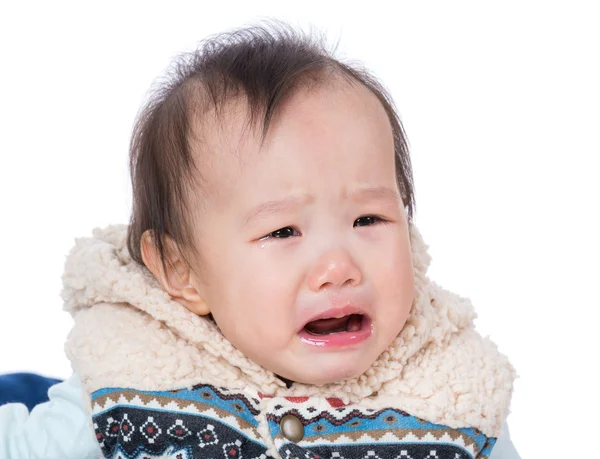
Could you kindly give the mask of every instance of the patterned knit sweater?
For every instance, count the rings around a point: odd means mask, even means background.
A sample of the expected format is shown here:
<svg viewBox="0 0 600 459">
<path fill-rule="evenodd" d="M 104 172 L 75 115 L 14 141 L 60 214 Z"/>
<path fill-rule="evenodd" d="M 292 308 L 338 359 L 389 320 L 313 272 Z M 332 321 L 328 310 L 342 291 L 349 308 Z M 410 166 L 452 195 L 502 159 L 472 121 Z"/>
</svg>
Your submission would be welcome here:
<svg viewBox="0 0 600 459">
<path fill-rule="evenodd" d="M 474 326 L 475 313 L 470 300 L 444 289 L 426 277 L 431 258 L 416 226 L 409 225 L 415 281 L 415 296 L 408 320 L 398 336 L 365 373 L 355 378 L 320 386 L 295 383 L 289 386 L 273 373 L 247 358 L 225 338 L 212 320 L 195 315 L 171 298 L 147 269 L 133 262 L 126 248 L 126 225 L 114 225 L 93 231 L 93 237 L 78 239 L 65 264 L 62 297 L 75 322 L 66 344 L 66 352 L 85 388 L 90 417 L 105 458 L 248 458 L 344 458 L 348 459 L 461 458 L 488 458 L 509 412 L 516 370 L 492 341 L 479 335 Z"/>
</svg>

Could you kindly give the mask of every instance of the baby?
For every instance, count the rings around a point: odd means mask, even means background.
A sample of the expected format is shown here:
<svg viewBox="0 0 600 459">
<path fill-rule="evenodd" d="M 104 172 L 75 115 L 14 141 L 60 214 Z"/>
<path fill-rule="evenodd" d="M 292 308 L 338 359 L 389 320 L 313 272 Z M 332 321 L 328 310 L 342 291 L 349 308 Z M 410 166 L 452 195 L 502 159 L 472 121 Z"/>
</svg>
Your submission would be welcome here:
<svg viewBox="0 0 600 459">
<path fill-rule="evenodd" d="M 404 131 L 385 89 L 365 70 L 339 62 L 316 40 L 284 25 L 247 28 L 209 38 L 196 52 L 179 56 L 167 80 L 161 83 L 139 115 L 130 146 L 133 205 L 130 224 L 94 230 L 92 237 L 78 239 L 65 264 L 63 298 L 76 323 L 65 345 L 75 376 L 51 390 L 67 394 L 37 408 L 81 426 L 89 421 L 89 435 L 79 435 L 70 451 L 63 441 L 63 457 L 152 458 L 341 458 L 352 459 L 517 458 L 506 424 L 516 371 L 492 342 L 476 333 L 471 302 L 438 286 L 426 276 L 431 258 L 413 220 L 415 205 L 411 165 Z M 69 395 L 72 404 L 58 403 Z"/>
</svg>

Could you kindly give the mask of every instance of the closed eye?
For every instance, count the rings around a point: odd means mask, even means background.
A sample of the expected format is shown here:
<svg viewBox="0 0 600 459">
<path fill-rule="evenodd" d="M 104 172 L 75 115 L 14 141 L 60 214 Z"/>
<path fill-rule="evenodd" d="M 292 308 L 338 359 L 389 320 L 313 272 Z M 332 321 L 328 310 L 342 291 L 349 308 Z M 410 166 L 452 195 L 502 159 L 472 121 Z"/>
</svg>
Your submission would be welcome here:
<svg viewBox="0 0 600 459">
<path fill-rule="evenodd" d="M 387 223 L 387 220 L 384 219 L 380 217 L 372 215 L 368 215 L 366 216 L 362 216 L 358 218 L 354 221 L 354 227 L 365 226 L 369 226 L 373 225 L 377 223 Z"/>
</svg>

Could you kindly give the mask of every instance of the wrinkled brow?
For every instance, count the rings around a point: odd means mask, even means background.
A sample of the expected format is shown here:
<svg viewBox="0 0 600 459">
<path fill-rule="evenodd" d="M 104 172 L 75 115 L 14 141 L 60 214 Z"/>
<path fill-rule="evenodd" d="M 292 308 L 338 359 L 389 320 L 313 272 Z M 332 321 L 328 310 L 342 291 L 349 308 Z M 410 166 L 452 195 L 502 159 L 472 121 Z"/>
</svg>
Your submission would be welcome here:
<svg viewBox="0 0 600 459">
<path fill-rule="evenodd" d="M 257 219 L 263 218 L 272 215 L 282 212 L 291 210 L 300 206 L 314 201 L 315 200 L 307 195 L 298 195 L 294 196 L 290 196 L 279 200 L 268 201 L 257 206 L 246 215 L 244 226 L 247 226 Z"/>
<path fill-rule="evenodd" d="M 244 221 L 244 226 L 248 226 L 255 220 L 279 213 L 292 210 L 303 205 L 314 202 L 314 197 L 306 194 L 300 194 L 291 196 L 278 200 L 273 200 L 265 202 L 257 206 L 248 213 Z M 389 202 L 393 204 L 400 204 L 402 201 L 398 190 L 383 186 L 374 186 L 368 187 L 360 188 L 342 196 L 355 202 L 364 202 L 381 200 Z"/>
</svg>

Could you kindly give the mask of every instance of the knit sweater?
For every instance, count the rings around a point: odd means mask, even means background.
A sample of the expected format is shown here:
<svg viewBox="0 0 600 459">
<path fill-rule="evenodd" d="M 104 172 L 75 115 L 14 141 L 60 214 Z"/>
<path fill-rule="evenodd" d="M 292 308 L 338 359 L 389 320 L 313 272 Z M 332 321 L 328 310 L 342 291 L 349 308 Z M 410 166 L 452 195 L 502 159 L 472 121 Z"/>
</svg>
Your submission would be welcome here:
<svg viewBox="0 0 600 459">
<path fill-rule="evenodd" d="M 66 261 L 62 295 L 75 323 L 66 343 L 66 352 L 88 395 L 87 404 L 104 457 L 148 458 L 153 457 L 192 458 L 224 457 L 268 458 L 488 458 L 509 412 L 516 370 L 493 342 L 477 333 L 473 321 L 477 317 L 470 300 L 444 289 L 426 276 L 431 259 L 418 228 L 410 223 L 410 236 L 415 282 L 415 296 L 407 322 L 387 350 L 361 376 L 325 385 L 287 384 L 272 372 L 249 359 L 230 343 L 212 320 L 192 313 L 169 296 L 148 270 L 133 261 L 126 248 L 126 225 L 114 225 L 93 231 L 93 237 L 77 239 Z"/>
</svg>

